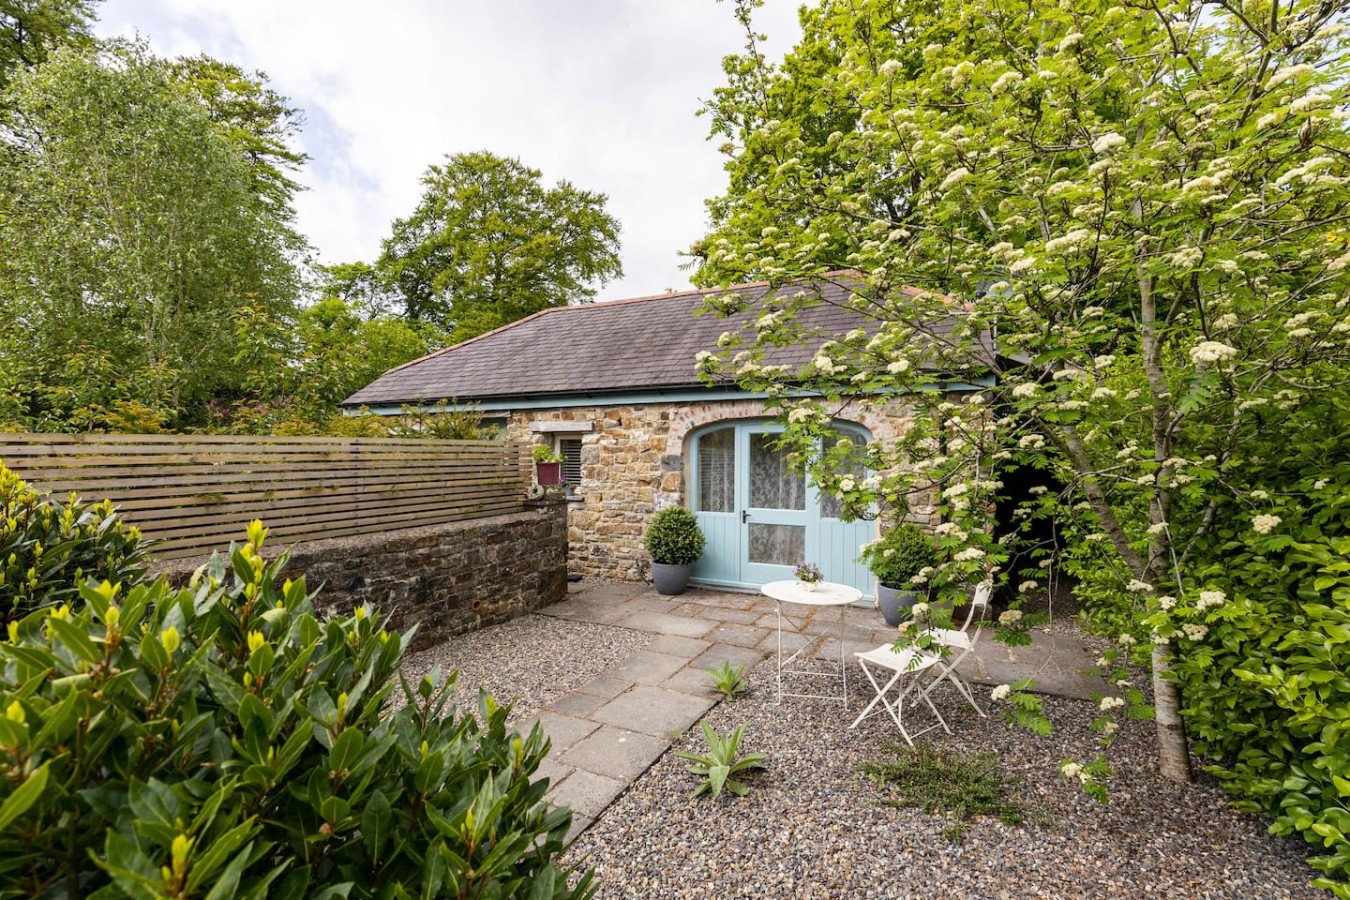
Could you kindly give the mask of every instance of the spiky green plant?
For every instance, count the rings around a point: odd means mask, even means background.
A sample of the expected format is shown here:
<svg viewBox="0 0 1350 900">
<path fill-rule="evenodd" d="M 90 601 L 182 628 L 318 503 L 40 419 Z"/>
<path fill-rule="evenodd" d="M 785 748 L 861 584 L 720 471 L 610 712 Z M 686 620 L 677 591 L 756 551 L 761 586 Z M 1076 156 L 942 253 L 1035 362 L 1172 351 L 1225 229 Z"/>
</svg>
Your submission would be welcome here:
<svg viewBox="0 0 1350 900">
<path fill-rule="evenodd" d="M 711 790 L 713 797 L 718 797 L 724 788 L 739 796 L 747 795 L 749 789 L 747 784 L 730 776 L 749 769 L 764 768 L 760 761 L 768 757 L 763 753 L 750 753 L 738 759 L 737 752 L 745 730 L 745 724 L 738 725 L 727 737 L 719 736 L 705 720 L 701 725 L 709 751 L 704 755 L 682 752 L 678 752 L 677 756 L 690 762 L 689 772 L 706 777 L 695 793 L 696 797 Z"/>
</svg>

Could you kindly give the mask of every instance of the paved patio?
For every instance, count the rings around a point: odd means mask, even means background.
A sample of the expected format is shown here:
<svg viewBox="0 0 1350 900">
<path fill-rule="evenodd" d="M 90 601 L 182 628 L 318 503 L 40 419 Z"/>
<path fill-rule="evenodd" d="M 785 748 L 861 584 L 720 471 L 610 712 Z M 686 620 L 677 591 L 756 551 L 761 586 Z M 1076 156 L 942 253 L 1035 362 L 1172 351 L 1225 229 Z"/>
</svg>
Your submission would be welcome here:
<svg viewBox="0 0 1350 900">
<path fill-rule="evenodd" d="M 538 774 L 551 778 L 550 800 L 574 809 L 573 836 L 582 832 L 669 748 L 673 740 L 698 721 L 720 698 L 703 669 L 747 663 L 751 669 L 775 651 L 777 639 L 775 603 L 762 595 L 693 589 L 675 598 L 662 597 L 647 585 L 584 582 L 571 585 L 568 599 L 538 611 L 543 615 L 645 631 L 658 635 L 644 648 L 545 708 L 537 717 L 554 746 Z M 1033 676 L 1038 692 L 1081 699 L 1112 691 L 1104 679 L 1083 674 L 1096 660 L 1072 634 L 1035 632 L 1031 646 L 1014 648 L 983 639 L 960 669 L 969 681 L 991 685 Z M 843 608 L 843 650 L 852 667 L 851 653 L 893 641 L 894 632 L 873 608 Z M 839 659 L 840 609 L 785 607 L 789 619 L 808 637 L 825 637 L 815 658 Z M 866 699 L 863 680 L 850 668 L 850 708 Z M 796 649 L 804 639 L 784 634 L 784 649 Z"/>
</svg>

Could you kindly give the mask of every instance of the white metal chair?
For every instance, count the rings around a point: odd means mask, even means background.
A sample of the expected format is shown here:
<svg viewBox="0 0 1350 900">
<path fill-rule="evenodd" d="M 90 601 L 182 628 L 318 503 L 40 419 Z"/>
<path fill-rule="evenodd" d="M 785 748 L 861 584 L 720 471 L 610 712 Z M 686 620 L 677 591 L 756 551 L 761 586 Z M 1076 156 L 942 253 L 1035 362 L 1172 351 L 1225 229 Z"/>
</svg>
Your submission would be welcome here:
<svg viewBox="0 0 1350 900">
<path fill-rule="evenodd" d="M 969 685 L 956 669 L 959 664 L 973 651 L 982 631 L 981 624 L 976 624 L 972 633 L 971 625 L 984 622 L 991 600 L 994 585 L 987 580 L 978 585 L 970 601 L 965 621 L 960 629 L 931 629 L 929 633 L 935 635 L 942 644 L 953 653 L 939 659 L 935 668 L 936 674 L 922 691 L 922 695 L 927 701 L 931 691 L 944 680 L 953 684 L 982 718 L 987 716 L 976 701 Z"/>
<path fill-rule="evenodd" d="M 893 720 L 905 741 L 912 747 L 914 738 L 940 726 L 949 734 L 953 733 L 928 697 L 925 689 L 918 693 L 937 719 L 937 723 L 912 734 L 904 724 L 903 715 L 906 698 L 919 686 L 921 673 L 941 664 L 941 657 L 935 654 L 906 649 L 898 653 L 893 650 L 891 645 L 883 645 L 870 651 L 854 653 L 864 674 L 875 690 L 875 696 L 849 727 L 857 727 L 880 704 Z M 884 677 L 884 669 L 893 673 L 883 686 L 878 676 Z M 894 701 L 888 700 L 888 694 L 898 689 Z M 877 675 L 868 665 L 878 670 Z"/>
</svg>

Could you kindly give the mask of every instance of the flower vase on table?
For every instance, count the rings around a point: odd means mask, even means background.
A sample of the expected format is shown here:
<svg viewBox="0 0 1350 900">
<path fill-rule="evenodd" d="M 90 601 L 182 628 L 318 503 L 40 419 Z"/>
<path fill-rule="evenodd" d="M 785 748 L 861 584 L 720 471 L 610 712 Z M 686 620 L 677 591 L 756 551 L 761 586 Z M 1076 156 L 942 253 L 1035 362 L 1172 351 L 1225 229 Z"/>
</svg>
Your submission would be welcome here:
<svg viewBox="0 0 1350 900">
<path fill-rule="evenodd" d="M 794 568 L 794 575 L 799 583 L 806 592 L 814 592 L 823 579 L 822 573 L 816 565 L 808 563 L 802 563 Z"/>
</svg>

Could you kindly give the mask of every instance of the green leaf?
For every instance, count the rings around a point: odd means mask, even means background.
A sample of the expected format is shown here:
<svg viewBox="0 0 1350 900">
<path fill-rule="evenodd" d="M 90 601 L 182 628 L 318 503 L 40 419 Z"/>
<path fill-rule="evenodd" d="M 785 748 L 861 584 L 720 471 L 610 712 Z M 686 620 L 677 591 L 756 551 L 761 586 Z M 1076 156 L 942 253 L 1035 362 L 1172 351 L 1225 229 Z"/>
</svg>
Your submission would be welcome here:
<svg viewBox="0 0 1350 900">
<path fill-rule="evenodd" d="M 373 862 L 378 864 L 382 848 L 389 836 L 394 817 L 391 806 L 385 794 L 377 789 L 369 796 L 361 816 L 361 826 L 362 838 Z"/>
<path fill-rule="evenodd" d="M 38 800 L 45 789 L 49 775 L 49 763 L 45 763 L 30 774 L 0 805 L 0 830 L 7 828 L 10 824 L 29 810 Z"/>
</svg>

